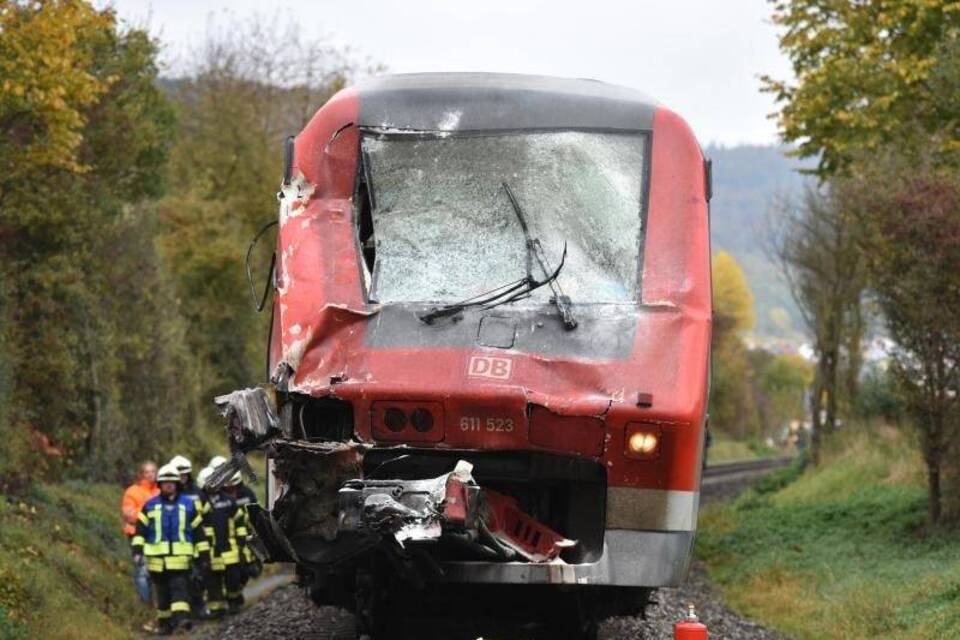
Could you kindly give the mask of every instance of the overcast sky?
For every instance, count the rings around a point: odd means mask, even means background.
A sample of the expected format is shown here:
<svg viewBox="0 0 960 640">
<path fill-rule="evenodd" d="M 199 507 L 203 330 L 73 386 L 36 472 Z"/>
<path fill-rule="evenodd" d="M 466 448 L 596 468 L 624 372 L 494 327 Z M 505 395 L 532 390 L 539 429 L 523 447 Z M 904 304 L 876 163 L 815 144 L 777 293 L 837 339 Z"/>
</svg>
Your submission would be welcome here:
<svg viewBox="0 0 960 640">
<path fill-rule="evenodd" d="M 336 42 L 353 48 L 372 61 L 385 64 L 391 72 L 442 71 L 497 71 L 594 78 L 640 89 L 686 117 L 703 143 L 775 143 L 777 127 L 765 116 L 774 109 L 770 96 L 759 93 L 759 74 L 788 78 L 790 66 L 777 49 L 776 31 L 769 21 L 770 8 L 766 0 L 636 0 L 629 2 L 594 0 L 540 2 L 521 0 L 477 0 L 467 3 L 450 0 L 348 0 L 339 2 L 288 0 L 279 3 L 251 0 L 100 0 L 114 6 L 122 20 L 148 28 L 165 43 L 165 60 L 172 65 L 192 46 L 201 43 L 210 21 L 228 22 L 225 13 L 237 17 L 287 15 L 294 17 L 307 35 L 329 35 Z"/>
</svg>

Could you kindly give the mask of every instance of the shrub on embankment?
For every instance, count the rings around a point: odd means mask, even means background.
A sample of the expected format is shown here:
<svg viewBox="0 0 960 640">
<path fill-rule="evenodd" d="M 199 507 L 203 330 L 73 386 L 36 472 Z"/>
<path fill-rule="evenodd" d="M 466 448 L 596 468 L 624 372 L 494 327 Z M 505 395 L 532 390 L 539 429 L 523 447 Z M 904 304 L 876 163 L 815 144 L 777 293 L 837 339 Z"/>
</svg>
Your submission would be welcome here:
<svg viewBox="0 0 960 640">
<path fill-rule="evenodd" d="M 797 476 L 794 482 L 779 482 L 774 478 L 734 502 L 708 506 L 703 513 L 697 551 L 732 608 L 797 638 L 935 638 L 960 637 L 960 536 L 956 531 L 932 527 L 928 524 L 923 461 L 910 437 L 890 427 L 853 428 L 836 436 L 820 467 L 798 474 L 796 469 L 784 469 L 778 474 Z"/>
<path fill-rule="evenodd" d="M 0 495 L 0 640 L 18 640 L 30 638 L 61 639 L 85 639 L 132 638 L 144 623 L 151 619 L 151 609 L 139 602 L 130 575 L 129 549 L 120 531 L 118 509 L 120 489 L 114 485 L 75 482 L 54 485 L 36 484 L 20 493 Z"/>
</svg>

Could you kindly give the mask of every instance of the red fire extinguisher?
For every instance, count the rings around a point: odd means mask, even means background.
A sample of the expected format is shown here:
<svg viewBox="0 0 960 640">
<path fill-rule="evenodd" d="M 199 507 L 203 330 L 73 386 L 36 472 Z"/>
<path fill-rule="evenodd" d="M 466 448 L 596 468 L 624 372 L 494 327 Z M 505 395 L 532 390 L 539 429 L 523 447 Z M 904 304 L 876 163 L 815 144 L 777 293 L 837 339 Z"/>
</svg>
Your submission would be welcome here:
<svg viewBox="0 0 960 640">
<path fill-rule="evenodd" d="M 688 604 L 689 611 L 683 620 L 676 622 L 674 626 L 674 640 L 708 640 L 708 634 L 707 627 L 700 622 L 695 612 L 694 605 Z"/>
</svg>

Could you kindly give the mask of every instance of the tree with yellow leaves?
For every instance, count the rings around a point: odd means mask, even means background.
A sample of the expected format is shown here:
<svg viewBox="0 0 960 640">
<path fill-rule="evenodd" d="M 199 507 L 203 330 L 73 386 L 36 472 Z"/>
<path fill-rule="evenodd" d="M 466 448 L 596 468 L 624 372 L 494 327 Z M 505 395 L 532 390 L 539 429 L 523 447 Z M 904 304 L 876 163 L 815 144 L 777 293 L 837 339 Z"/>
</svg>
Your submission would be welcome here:
<svg viewBox="0 0 960 640">
<path fill-rule="evenodd" d="M 753 327 L 755 322 L 754 299 L 741 268 L 732 255 L 721 251 L 714 257 L 712 266 L 714 307 L 713 330 L 713 366 L 710 408 L 711 424 L 715 427 L 739 437 L 755 434 L 758 426 L 757 413 L 753 402 L 751 388 L 751 369 L 747 358 L 743 338 Z"/>
<path fill-rule="evenodd" d="M 90 70 L 94 57 L 93 40 L 99 37 L 98 31 L 111 25 L 111 17 L 78 0 L 42 2 L 36 8 L 30 3 L 0 1 L 0 164 L 0 198 L 16 181 L 25 179 L 35 171 L 53 167 L 73 171 L 81 171 L 86 168 L 77 156 L 86 119 L 85 111 L 105 93 L 115 78 L 94 75 Z"/>
</svg>

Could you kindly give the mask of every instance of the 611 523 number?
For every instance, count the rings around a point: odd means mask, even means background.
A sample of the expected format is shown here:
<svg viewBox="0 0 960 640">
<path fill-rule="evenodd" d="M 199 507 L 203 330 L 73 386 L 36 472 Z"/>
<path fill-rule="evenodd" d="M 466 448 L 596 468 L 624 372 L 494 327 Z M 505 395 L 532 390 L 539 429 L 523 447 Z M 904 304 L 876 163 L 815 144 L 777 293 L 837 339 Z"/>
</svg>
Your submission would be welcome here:
<svg viewBox="0 0 960 640">
<path fill-rule="evenodd" d="M 464 416 L 460 420 L 460 429 L 463 431 L 472 431 L 477 432 L 481 431 L 494 432 L 503 432 L 508 433 L 514 431 L 514 422 L 512 418 L 498 418 L 494 417 L 486 418 Z"/>
</svg>

